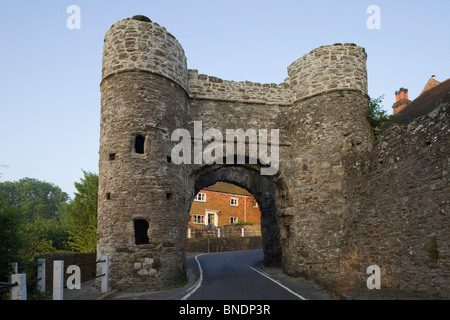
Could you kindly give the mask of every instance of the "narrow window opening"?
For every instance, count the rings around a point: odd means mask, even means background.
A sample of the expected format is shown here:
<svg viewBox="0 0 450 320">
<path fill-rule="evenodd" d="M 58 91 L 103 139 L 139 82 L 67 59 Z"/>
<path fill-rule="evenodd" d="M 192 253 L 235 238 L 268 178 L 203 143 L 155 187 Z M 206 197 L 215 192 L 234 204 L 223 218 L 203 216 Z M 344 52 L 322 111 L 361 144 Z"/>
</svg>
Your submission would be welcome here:
<svg viewBox="0 0 450 320">
<path fill-rule="evenodd" d="M 172 193 L 166 193 L 166 199 L 169 200 L 171 199 L 172 195 Z"/>
<path fill-rule="evenodd" d="M 109 193 L 106 193 L 106 200 L 110 200 L 111 198 L 111 193 L 107 192 Z"/>
<path fill-rule="evenodd" d="M 167 163 L 172 163 L 172 159 L 171 156 L 167 156 Z"/>
<path fill-rule="evenodd" d="M 109 160 L 111 161 L 115 160 L 116 156 L 116 153 L 112 153 L 110 154 L 109 155 Z"/>
<path fill-rule="evenodd" d="M 137 135 L 135 139 L 134 149 L 135 147 L 135 153 L 140 154 L 144 154 L 145 137 L 144 137 L 141 135 Z"/>
<path fill-rule="evenodd" d="M 134 220 L 135 241 L 136 246 L 137 245 L 143 244 L 147 244 L 149 243 L 149 239 L 148 234 L 149 225 L 147 221 L 142 219 L 137 219 L 139 220 Z"/>
</svg>

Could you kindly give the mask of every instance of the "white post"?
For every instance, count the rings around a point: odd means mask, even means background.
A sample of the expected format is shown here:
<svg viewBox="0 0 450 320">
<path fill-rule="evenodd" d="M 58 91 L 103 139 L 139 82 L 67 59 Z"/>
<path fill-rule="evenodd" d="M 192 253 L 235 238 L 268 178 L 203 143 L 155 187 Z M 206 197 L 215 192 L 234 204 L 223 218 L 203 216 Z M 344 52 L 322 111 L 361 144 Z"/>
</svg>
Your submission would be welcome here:
<svg viewBox="0 0 450 320">
<path fill-rule="evenodd" d="M 38 259 L 38 268 L 37 275 L 38 281 L 37 285 L 39 292 L 44 293 L 45 291 L 45 272 L 46 264 L 45 259 Z"/>
<path fill-rule="evenodd" d="M 220 238 L 221 231 L 220 228 L 217 229 L 218 233 L 218 238 Z"/>
<path fill-rule="evenodd" d="M 188 239 L 192 238 L 191 237 L 191 230 L 192 229 L 188 228 Z"/>
<path fill-rule="evenodd" d="M 53 266 L 53 300 L 63 300 L 64 282 L 64 261 L 62 260 L 55 260 Z"/>
<path fill-rule="evenodd" d="M 14 274 L 12 275 L 11 276 L 11 283 L 17 283 L 18 285 L 11 288 L 11 300 L 27 300 L 27 295 L 26 278 L 26 274 Z"/>
<path fill-rule="evenodd" d="M 13 262 L 12 264 L 11 262 L 12 274 L 17 274 L 18 272 L 18 264 L 17 262 Z"/>
<path fill-rule="evenodd" d="M 241 231 L 242 237 L 244 237 L 244 228 L 242 228 Z"/>
<path fill-rule="evenodd" d="M 108 292 L 108 273 L 109 261 L 109 257 L 106 255 L 102 255 L 102 260 L 105 261 L 101 263 L 101 269 L 102 274 L 104 274 L 101 278 L 101 292 L 104 293 Z"/>
</svg>

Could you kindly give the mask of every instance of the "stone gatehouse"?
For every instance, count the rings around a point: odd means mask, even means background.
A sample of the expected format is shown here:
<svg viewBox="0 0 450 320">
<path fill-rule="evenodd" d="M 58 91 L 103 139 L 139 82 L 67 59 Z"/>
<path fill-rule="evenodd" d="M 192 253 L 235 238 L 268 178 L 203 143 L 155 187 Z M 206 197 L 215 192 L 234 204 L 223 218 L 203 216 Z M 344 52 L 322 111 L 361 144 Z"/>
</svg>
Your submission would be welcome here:
<svg viewBox="0 0 450 320">
<path fill-rule="evenodd" d="M 246 189 L 254 196 L 260 206 L 265 265 L 281 265 L 286 274 L 309 276 L 327 287 L 345 294 L 354 290 L 364 290 L 367 266 L 382 262 L 374 257 L 382 256 L 376 244 L 356 248 L 358 240 L 367 239 L 363 229 L 359 229 L 354 239 L 352 223 L 357 224 L 360 218 L 365 225 L 368 213 L 378 215 L 376 207 L 353 202 L 365 200 L 353 183 L 367 187 L 361 177 L 367 173 L 364 168 L 351 166 L 354 160 L 373 149 L 372 129 L 366 118 L 368 101 L 367 90 L 366 51 L 355 44 L 337 44 L 320 47 L 306 54 L 288 67 L 286 80 L 279 85 L 229 81 L 188 70 L 184 50 L 175 38 L 163 27 L 140 15 L 116 22 L 105 35 L 101 89 L 101 130 L 99 162 L 98 255 L 110 255 L 111 286 L 125 290 L 153 290 L 170 286 L 186 280 L 186 232 L 191 204 L 198 191 L 219 181 L 230 182 Z M 194 121 L 201 121 L 203 129 L 215 128 L 223 132 L 227 129 L 279 129 L 279 169 L 275 175 L 261 175 L 262 162 L 239 164 L 174 164 L 171 155 L 176 142 L 171 141 L 171 133 L 178 128 L 188 129 L 193 135 Z M 403 273 L 381 264 L 382 274 Z M 439 245 L 445 240 L 443 232 L 436 230 Z M 448 267 L 448 252 L 440 255 L 444 264 Z M 391 281 L 381 285 L 394 286 L 400 285 Z M 445 274 L 437 272 L 441 282 Z M 146 264 L 146 272 L 142 272 L 142 263 Z"/>
</svg>

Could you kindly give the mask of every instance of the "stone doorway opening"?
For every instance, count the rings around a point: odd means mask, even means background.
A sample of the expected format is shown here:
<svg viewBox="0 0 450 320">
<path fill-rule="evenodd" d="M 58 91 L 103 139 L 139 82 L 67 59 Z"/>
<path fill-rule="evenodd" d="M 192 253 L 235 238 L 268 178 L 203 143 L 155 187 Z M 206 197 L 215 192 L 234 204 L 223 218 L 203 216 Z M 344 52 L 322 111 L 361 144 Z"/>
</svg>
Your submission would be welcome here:
<svg viewBox="0 0 450 320">
<path fill-rule="evenodd" d="M 262 242 L 262 247 L 264 254 L 264 266 L 277 267 L 282 266 L 283 256 L 280 240 L 280 228 L 283 228 L 283 220 L 278 213 L 283 211 L 282 208 L 287 206 L 289 195 L 287 186 L 279 176 L 264 176 L 260 174 L 259 165 L 227 165 L 213 164 L 213 165 L 202 167 L 191 176 L 194 180 L 194 197 L 191 201 L 191 206 L 194 199 L 202 199 L 206 200 L 200 191 L 217 183 L 228 183 L 239 187 L 245 190 L 254 197 L 257 206 L 260 212 L 260 219 Z M 196 218 L 198 223 L 202 223 L 201 219 Z"/>
</svg>

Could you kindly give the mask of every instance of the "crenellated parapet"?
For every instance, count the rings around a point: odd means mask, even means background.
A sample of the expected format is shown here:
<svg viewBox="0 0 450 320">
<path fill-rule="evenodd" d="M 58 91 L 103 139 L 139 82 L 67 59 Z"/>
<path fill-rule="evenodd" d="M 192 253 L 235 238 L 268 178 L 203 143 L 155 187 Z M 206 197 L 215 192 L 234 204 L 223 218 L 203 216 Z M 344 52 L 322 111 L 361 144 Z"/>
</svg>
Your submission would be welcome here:
<svg viewBox="0 0 450 320">
<path fill-rule="evenodd" d="M 333 44 L 335 45 L 323 46 L 313 50 L 291 64 L 288 68 L 288 77 L 286 80 L 290 85 L 293 95 L 294 101 L 303 98 L 332 90 L 344 90 L 353 89 L 361 91 L 363 94 L 367 94 L 367 75 L 366 62 L 367 56 L 365 49 L 354 44 Z"/>
<path fill-rule="evenodd" d="M 188 76 L 186 58 L 184 50 L 175 37 L 164 28 L 144 17 L 140 16 L 135 17 L 122 20 L 114 24 L 107 32 L 105 36 L 103 59 L 102 80 L 120 72 L 135 71 L 147 72 L 157 74 L 168 78 L 177 83 L 187 91 Z"/>
</svg>

